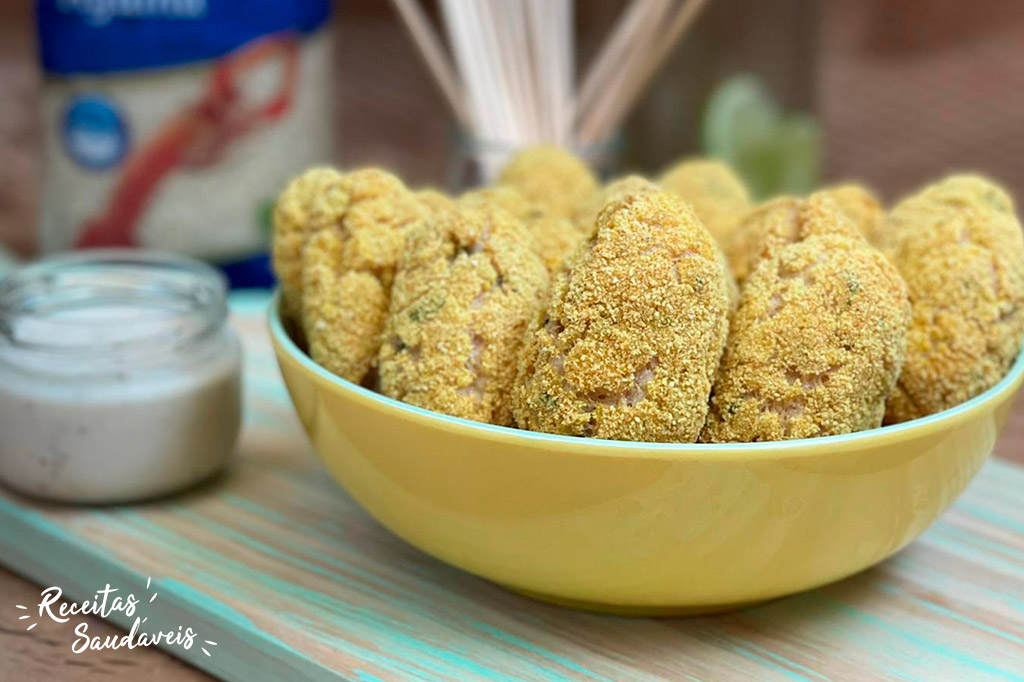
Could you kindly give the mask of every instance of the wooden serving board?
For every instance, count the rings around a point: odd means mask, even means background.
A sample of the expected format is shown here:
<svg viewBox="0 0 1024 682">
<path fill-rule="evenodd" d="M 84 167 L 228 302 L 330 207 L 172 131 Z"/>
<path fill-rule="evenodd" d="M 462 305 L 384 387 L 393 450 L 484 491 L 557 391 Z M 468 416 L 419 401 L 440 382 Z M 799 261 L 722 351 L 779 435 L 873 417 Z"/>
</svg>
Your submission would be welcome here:
<svg viewBox="0 0 1024 682">
<path fill-rule="evenodd" d="M 221 678 L 241 682 L 312 680 L 466 682 L 503 680 L 632 682 L 637 680 L 748 681 L 902 680 L 911 682 L 1024 680 L 1024 468 L 990 461 L 959 502 L 913 545 L 882 565 L 843 582 L 738 613 L 690 619 L 629 619 L 570 611 L 529 601 L 439 562 L 402 543 L 370 519 L 326 474 L 311 452 L 292 413 L 264 332 L 264 296 L 242 295 L 232 301 L 236 325 L 245 338 L 247 357 L 245 430 L 230 472 L 190 494 L 139 506 L 79 508 L 44 505 L 0 491 L 0 562 L 44 586 L 57 585 L 76 600 L 89 598 L 106 584 L 142 595 L 149 577 L 159 598 L 144 607 L 152 631 L 188 624 L 217 645 L 206 655 L 197 648 L 167 650 Z M 22 613 L 3 603 L 4 619 Z"/>
</svg>

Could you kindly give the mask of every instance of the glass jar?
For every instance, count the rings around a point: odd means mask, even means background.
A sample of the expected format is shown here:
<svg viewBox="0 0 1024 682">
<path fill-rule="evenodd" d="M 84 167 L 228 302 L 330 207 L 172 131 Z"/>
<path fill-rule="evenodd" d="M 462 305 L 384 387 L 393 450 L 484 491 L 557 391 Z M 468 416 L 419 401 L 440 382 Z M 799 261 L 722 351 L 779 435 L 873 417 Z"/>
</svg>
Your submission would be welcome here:
<svg viewBox="0 0 1024 682">
<path fill-rule="evenodd" d="M 0 480 L 27 494 L 68 502 L 107 503 L 143 499 L 175 491 L 214 474 L 224 466 L 235 442 L 240 422 L 241 349 L 237 338 L 227 323 L 225 279 L 212 268 L 191 259 L 133 250 L 95 250 L 55 257 L 13 272 L 0 283 Z"/>
</svg>

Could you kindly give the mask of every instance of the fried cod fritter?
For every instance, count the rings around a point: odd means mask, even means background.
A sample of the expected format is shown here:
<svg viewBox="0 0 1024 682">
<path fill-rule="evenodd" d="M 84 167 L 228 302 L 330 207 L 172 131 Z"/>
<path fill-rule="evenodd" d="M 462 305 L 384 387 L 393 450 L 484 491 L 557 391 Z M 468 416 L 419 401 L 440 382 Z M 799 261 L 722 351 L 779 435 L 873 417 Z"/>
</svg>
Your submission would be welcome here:
<svg viewBox="0 0 1024 682">
<path fill-rule="evenodd" d="M 643 177 L 638 175 L 627 175 L 611 181 L 593 193 L 577 207 L 573 219 L 577 230 L 589 238 L 597 228 L 597 218 L 603 208 L 613 201 L 624 198 L 629 195 L 659 190 L 657 185 Z"/>
<path fill-rule="evenodd" d="M 886 421 L 892 423 L 922 417 L 957 405 L 992 387 L 1005 375 L 1020 350 L 1024 323 L 1024 241 L 1012 198 L 1001 188 L 986 178 L 973 175 L 954 175 L 927 187 L 896 205 L 885 221 L 887 253 L 897 265 L 908 286 L 913 311 L 906 364 L 886 413 Z"/>
<path fill-rule="evenodd" d="M 580 248 L 554 280 L 548 310 L 535 321 L 526 339 L 512 396 L 513 413 L 519 427 L 551 433 L 633 441 L 694 442 L 699 434 L 708 408 L 708 397 L 727 333 L 728 302 L 726 282 L 714 242 L 688 205 L 668 192 L 657 191 L 630 195 L 613 201 L 599 214 L 596 234 Z"/>
<path fill-rule="evenodd" d="M 778 248 L 758 263 L 743 287 L 740 305 L 732 320 L 729 339 L 711 398 L 711 409 L 701 439 L 706 442 L 753 442 L 818 437 L 876 428 L 881 424 L 886 404 L 904 361 L 910 310 L 905 286 L 893 264 L 859 235 L 849 236 L 841 226 L 829 235 L 817 224 L 812 232 Z"/>
<path fill-rule="evenodd" d="M 436 216 L 453 209 L 455 205 L 455 199 L 443 192 L 439 190 L 431 188 L 422 188 L 414 192 L 415 198 L 428 210 L 431 215 Z"/>
<path fill-rule="evenodd" d="M 505 192 L 507 197 L 502 200 L 504 206 L 525 221 L 540 255 L 550 273 L 556 272 L 567 258 L 588 235 L 586 231 L 578 229 L 573 219 L 580 205 L 598 191 L 598 182 L 592 171 L 584 163 L 564 149 L 554 146 L 542 145 L 525 149 L 512 158 L 502 171 L 495 187 L 482 191 L 489 192 Z M 515 203 L 507 199 L 508 192 L 517 197 Z"/>
<path fill-rule="evenodd" d="M 375 167 L 343 173 L 331 167 L 313 167 L 286 184 L 273 209 L 272 264 L 281 286 L 281 315 L 303 336 L 312 360 L 341 377 L 412 405 L 475 421 L 563 435 L 643 442 L 751 442 L 826 437 L 919 418 L 963 403 L 1000 382 L 1021 351 L 1024 328 L 1024 233 L 1009 194 L 984 176 L 955 174 L 912 194 L 887 213 L 871 190 L 854 182 L 827 187 L 805 198 L 782 196 L 752 208 L 747 190 L 727 165 L 708 159 L 685 160 L 666 171 L 657 184 L 633 174 L 599 186 L 588 166 L 558 147 L 542 146 L 523 150 L 503 169 L 497 184 L 454 198 L 431 188 L 410 191 L 397 177 Z"/>
<path fill-rule="evenodd" d="M 844 183 L 820 190 L 819 194 L 826 196 L 833 200 L 841 211 L 849 218 L 871 244 L 877 247 L 881 244 L 881 232 L 884 224 L 885 212 L 878 198 L 871 190 L 864 186 L 856 183 Z"/>
<path fill-rule="evenodd" d="M 547 288 L 547 271 L 534 250 L 528 230 L 488 189 L 465 197 L 435 223 L 421 225 L 409 231 L 405 253 L 398 266 L 380 352 L 379 373 L 381 391 L 386 395 L 414 405 L 458 417 L 502 425 L 512 425 L 509 397 L 516 372 L 516 360 L 528 323 L 538 316 Z"/>
<path fill-rule="evenodd" d="M 656 184 L 638 175 L 631 175 L 622 177 L 610 182 L 599 192 L 594 194 L 589 200 L 579 207 L 575 221 L 578 229 L 591 235 L 596 228 L 597 218 L 602 208 L 606 205 L 634 194 L 646 193 L 661 190 Z M 738 303 L 739 293 L 738 286 L 730 270 L 724 252 L 715 243 L 718 257 L 726 277 L 730 303 L 730 310 L 734 310 Z"/>
<path fill-rule="evenodd" d="M 575 229 L 571 221 L 548 212 L 527 201 L 521 192 L 513 187 L 500 185 L 474 190 L 463 197 L 467 203 L 486 202 L 500 207 L 524 223 L 532 238 L 534 249 L 545 265 L 549 273 L 553 273 L 559 269 L 567 256 L 573 252 L 586 236 Z"/>
<path fill-rule="evenodd" d="M 277 199 L 272 214 L 273 229 L 271 251 L 273 268 L 280 285 L 284 316 L 298 323 L 301 313 L 302 265 L 302 255 L 311 224 L 311 213 L 315 204 L 321 199 L 327 187 L 338 183 L 342 175 L 331 167 L 313 167 L 291 180 Z"/>
<path fill-rule="evenodd" d="M 316 362 L 335 374 L 355 383 L 360 383 L 371 368 L 379 343 L 379 336 L 388 306 L 388 293 L 380 280 L 371 272 L 344 269 L 344 241 L 334 231 L 327 230 L 311 234 L 303 254 L 302 316 L 303 327 L 310 355 Z"/>
<path fill-rule="evenodd" d="M 322 186 L 316 199 L 310 206 L 308 234 L 302 257 L 301 319 L 311 357 L 325 368 L 350 381 L 361 382 L 375 363 L 395 269 L 402 252 L 407 229 L 431 222 L 432 214 L 397 178 L 383 171 L 371 168 L 347 173 Z"/>
<path fill-rule="evenodd" d="M 730 267 L 741 288 L 760 262 L 785 245 L 808 237 L 815 234 L 844 234 L 853 238 L 861 236 L 856 226 L 840 210 L 833 200 L 823 193 L 815 193 L 805 200 L 793 197 L 780 197 L 766 202 L 748 214 L 735 229 L 725 249 Z"/>
<path fill-rule="evenodd" d="M 658 180 L 658 184 L 666 190 L 675 194 L 692 204 L 697 215 L 711 234 L 719 244 L 728 243 L 732 232 L 752 207 L 748 190 L 740 179 L 727 164 L 717 160 L 700 158 L 683 160 L 666 170 Z"/>
<path fill-rule="evenodd" d="M 597 178 L 587 165 L 567 151 L 557 146 L 539 145 L 522 150 L 511 159 L 500 173 L 496 184 L 515 188 L 530 205 L 547 215 L 571 220 L 579 206 L 600 188 Z"/>
</svg>

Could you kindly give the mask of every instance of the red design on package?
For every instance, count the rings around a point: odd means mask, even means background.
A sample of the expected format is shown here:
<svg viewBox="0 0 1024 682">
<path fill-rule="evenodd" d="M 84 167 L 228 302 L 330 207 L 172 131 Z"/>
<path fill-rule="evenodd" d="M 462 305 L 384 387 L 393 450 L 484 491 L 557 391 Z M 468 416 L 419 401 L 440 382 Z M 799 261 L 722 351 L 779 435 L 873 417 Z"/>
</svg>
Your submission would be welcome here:
<svg viewBox="0 0 1024 682">
<path fill-rule="evenodd" d="M 216 61 L 203 96 L 173 117 L 137 151 L 129 157 L 103 211 L 85 224 L 75 246 L 81 248 L 107 246 L 137 246 L 137 226 L 140 218 L 163 182 L 177 169 L 206 167 L 219 161 L 230 144 L 260 126 L 276 122 L 291 108 L 299 74 L 299 44 L 294 34 L 284 33 L 264 37 L 248 43 Z M 240 81 L 248 71 L 274 59 L 281 59 L 283 69 L 279 88 L 275 94 L 262 103 L 248 103 Z"/>
</svg>

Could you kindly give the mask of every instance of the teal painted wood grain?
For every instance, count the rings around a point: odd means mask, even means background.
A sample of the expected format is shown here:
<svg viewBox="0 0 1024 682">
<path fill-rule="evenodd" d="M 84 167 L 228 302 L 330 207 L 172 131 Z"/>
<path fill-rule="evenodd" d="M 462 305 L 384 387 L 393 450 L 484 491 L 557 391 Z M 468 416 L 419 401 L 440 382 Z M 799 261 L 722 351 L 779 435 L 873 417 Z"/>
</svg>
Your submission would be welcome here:
<svg viewBox="0 0 1024 682">
<path fill-rule="evenodd" d="M 462 682 L 528 680 L 536 682 L 674 680 L 725 682 L 736 680 L 823 682 L 835 680 L 1024 681 L 1024 469 L 995 461 L 988 463 L 961 500 L 914 544 L 886 563 L 843 582 L 734 614 L 692 619 L 629 619 L 574 612 L 532 602 L 438 562 L 399 541 L 371 520 L 331 481 L 312 456 L 290 408 L 263 330 L 264 296 L 245 294 L 233 298 L 235 322 L 246 344 L 245 428 L 234 467 L 224 476 L 187 495 L 133 507 L 75 509 L 39 504 L 0 492 L 0 562 L 42 584 L 60 584 L 72 597 L 87 598 L 106 583 L 141 592 L 149 575 L 160 595 L 146 612 L 153 630 L 188 623 L 219 644 L 212 656 L 172 649 L 172 653 L 228 681 L 315 680 Z"/>
</svg>

